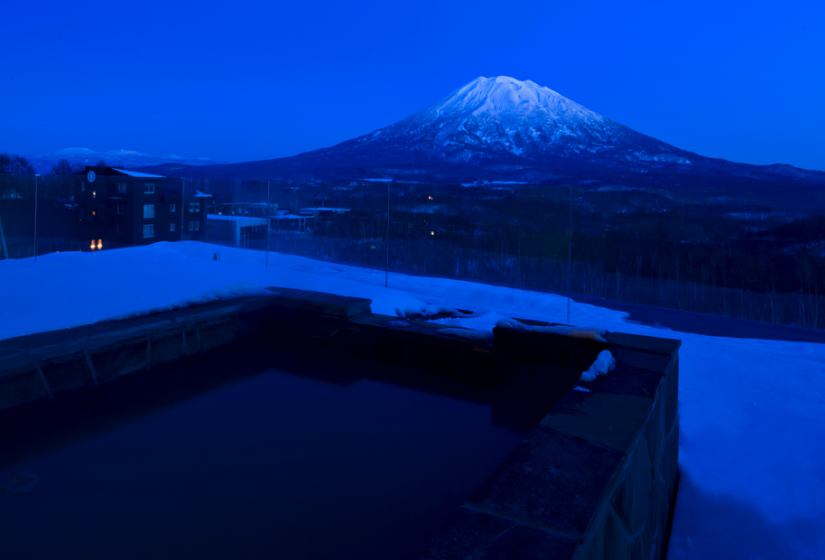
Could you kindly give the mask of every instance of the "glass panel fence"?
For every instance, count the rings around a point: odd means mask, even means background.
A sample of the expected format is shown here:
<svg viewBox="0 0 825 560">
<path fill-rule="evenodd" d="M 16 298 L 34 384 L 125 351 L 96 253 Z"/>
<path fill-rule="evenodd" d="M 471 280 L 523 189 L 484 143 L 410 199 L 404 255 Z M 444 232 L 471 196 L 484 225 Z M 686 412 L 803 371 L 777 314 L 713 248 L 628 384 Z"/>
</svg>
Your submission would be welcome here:
<svg viewBox="0 0 825 560">
<path fill-rule="evenodd" d="M 822 328 L 825 323 L 822 316 L 825 290 L 825 253 L 817 242 L 825 233 L 825 220 L 813 204 L 805 212 L 763 208 L 744 212 L 741 203 L 696 204 L 686 195 L 683 200 L 658 193 L 612 187 L 590 188 L 576 187 L 574 224 L 572 292 L 622 302 L 670 308 L 687 311 L 812 328 Z"/>
<path fill-rule="evenodd" d="M 34 223 L 35 207 L 35 189 L 43 184 L 36 185 L 35 181 L 40 179 L 32 175 L 0 174 L 0 259 L 10 258 L 14 259 L 35 256 L 35 227 Z"/>
<path fill-rule="evenodd" d="M 699 204 L 690 198 L 619 187 L 582 185 L 557 187 L 525 184 L 432 184 L 386 180 L 308 181 L 239 178 L 211 179 L 161 177 L 100 167 L 68 175 L 0 174 L 0 258 L 23 258 L 57 252 L 106 250 L 165 241 L 195 241 L 261 252 L 251 262 L 269 263 L 268 251 L 352 264 L 384 271 L 390 288 L 396 273 L 459 279 L 654 306 L 821 329 L 825 288 L 825 219 L 818 198 L 795 208 L 757 208 L 747 211 L 724 202 Z"/>
<path fill-rule="evenodd" d="M 199 192 L 206 202 L 206 234 L 201 240 L 213 244 L 262 251 L 261 258 L 265 264 L 269 260 L 264 251 L 304 256 L 322 260 L 346 262 L 366 266 L 383 268 L 386 260 L 387 192 L 385 184 L 340 185 L 323 182 L 267 180 L 262 179 L 198 180 L 188 179 L 186 188 Z"/>
<path fill-rule="evenodd" d="M 515 188 L 495 185 L 437 185 L 394 183 L 392 201 L 390 263 L 391 269 L 426 275 L 545 290 L 565 291 L 567 277 L 569 213 L 566 190 L 551 187 L 537 188 L 519 185 L 518 195 Z"/>
</svg>

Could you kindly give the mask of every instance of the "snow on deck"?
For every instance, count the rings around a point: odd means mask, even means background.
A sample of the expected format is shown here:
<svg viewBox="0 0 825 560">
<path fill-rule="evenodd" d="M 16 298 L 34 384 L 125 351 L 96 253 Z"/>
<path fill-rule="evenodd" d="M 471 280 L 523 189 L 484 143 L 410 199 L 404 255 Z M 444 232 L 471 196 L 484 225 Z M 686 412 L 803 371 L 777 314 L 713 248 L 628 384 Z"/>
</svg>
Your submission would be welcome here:
<svg viewBox="0 0 825 560">
<path fill-rule="evenodd" d="M 571 301 L 571 323 L 643 335 L 681 339 L 679 413 L 681 417 L 680 464 L 682 475 L 668 556 L 669 560 L 748 558 L 825 558 L 825 359 L 825 344 L 722 338 L 659 329 L 627 322 L 625 313 Z M 57 253 L 30 259 L 0 261 L 0 339 L 85 324 L 113 317 L 256 293 L 266 286 L 291 287 L 373 299 L 373 312 L 391 315 L 454 308 L 475 310 L 472 318 L 440 322 L 489 331 L 504 316 L 566 323 L 567 299 L 554 295 L 455 280 L 390 274 L 390 289 L 383 288 L 385 272 L 269 252 L 269 268 L 265 268 L 263 252 L 184 241 L 93 253 Z M 221 252 L 221 261 L 213 261 L 214 252 Z"/>
</svg>

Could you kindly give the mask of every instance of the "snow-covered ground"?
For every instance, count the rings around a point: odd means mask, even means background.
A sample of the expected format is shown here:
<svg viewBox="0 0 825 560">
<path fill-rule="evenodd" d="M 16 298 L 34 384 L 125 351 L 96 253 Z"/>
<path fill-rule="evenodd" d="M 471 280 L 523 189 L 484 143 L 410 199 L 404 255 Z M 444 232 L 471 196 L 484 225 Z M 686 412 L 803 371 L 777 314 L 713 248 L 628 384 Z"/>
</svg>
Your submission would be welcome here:
<svg viewBox="0 0 825 560">
<path fill-rule="evenodd" d="M 682 476 L 668 558 L 673 559 L 825 559 L 825 345 L 782 341 L 718 338 L 659 329 L 626 322 L 626 313 L 571 302 L 571 322 L 577 325 L 683 340 L 680 363 L 680 465 Z M 370 298 L 375 312 L 392 315 L 407 310 L 431 310 L 452 307 L 477 311 L 476 317 L 455 324 L 489 331 L 502 316 L 565 322 L 567 300 L 559 296 L 447 279 L 438 279 L 390 274 L 390 289 L 384 289 L 384 272 L 270 252 L 268 269 L 261 252 L 184 242 L 93 253 L 58 253 L 31 259 L 0 261 L 0 339 L 74 326 L 115 317 L 260 292 L 266 286 L 282 286 Z M 212 259 L 215 251 L 221 254 L 219 263 Z"/>
</svg>

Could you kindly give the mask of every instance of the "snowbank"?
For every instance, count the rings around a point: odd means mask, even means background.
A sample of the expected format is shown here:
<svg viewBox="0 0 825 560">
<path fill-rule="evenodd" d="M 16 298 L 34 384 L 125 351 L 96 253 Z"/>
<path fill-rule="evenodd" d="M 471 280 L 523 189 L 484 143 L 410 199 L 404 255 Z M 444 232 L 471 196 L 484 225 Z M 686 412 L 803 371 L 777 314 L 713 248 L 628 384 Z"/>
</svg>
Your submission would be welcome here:
<svg viewBox="0 0 825 560">
<path fill-rule="evenodd" d="M 240 298 L 260 296 L 269 296 L 276 295 L 276 293 L 266 289 L 259 284 L 252 282 L 241 282 L 234 284 L 214 289 L 192 297 L 184 299 L 168 305 L 141 310 L 127 313 L 117 316 L 111 318 L 111 320 L 123 320 L 165 311 L 169 311 L 203 304 Z"/>
</svg>

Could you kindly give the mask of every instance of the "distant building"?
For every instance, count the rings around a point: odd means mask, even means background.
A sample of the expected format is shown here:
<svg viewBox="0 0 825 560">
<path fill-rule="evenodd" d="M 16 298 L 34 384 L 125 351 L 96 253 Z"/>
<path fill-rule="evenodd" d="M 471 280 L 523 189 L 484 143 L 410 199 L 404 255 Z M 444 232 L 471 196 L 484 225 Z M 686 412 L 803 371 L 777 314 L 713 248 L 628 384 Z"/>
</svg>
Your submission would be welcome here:
<svg viewBox="0 0 825 560">
<path fill-rule="evenodd" d="M 319 221 L 325 221 L 348 213 L 352 210 L 348 208 L 322 207 L 299 208 L 299 214 L 312 215 Z"/>
<path fill-rule="evenodd" d="M 84 171 L 71 175 L 76 179 L 74 200 L 80 207 L 81 234 L 86 238 L 81 245 L 81 250 L 88 251 L 148 244 L 160 241 L 201 240 L 205 235 L 206 203 L 212 196 L 193 189 L 182 198 L 181 184 L 166 185 L 166 177 L 109 167 L 86 166 Z"/>
<path fill-rule="evenodd" d="M 267 217 L 253 217 L 233 215 L 221 215 L 207 214 L 208 239 L 209 243 L 217 243 L 236 247 L 255 248 L 262 248 L 266 241 L 267 231 Z"/>
<path fill-rule="evenodd" d="M 270 228 L 279 234 L 298 233 L 306 232 L 307 228 L 311 226 L 315 218 L 313 215 L 303 215 L 291 214 L 285 210 L 279 210 L 276 214 L 269 216 Z"/>
<path fill-rule="evenodd" d="M 234 202 L 230 203 L 219 203 L 211 205 L 208 213 L 212 215 L 228 215 L 235 216 L 266 217 L 276 214 L 278 208 L 278 204 L 261 202 L 257 203 L 239 202 Z"/>
</svg>

